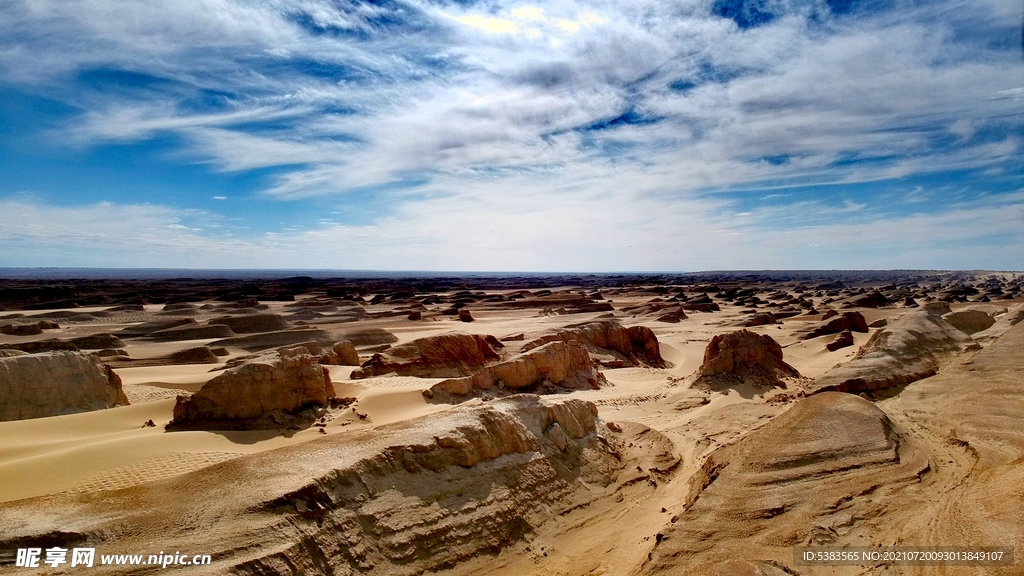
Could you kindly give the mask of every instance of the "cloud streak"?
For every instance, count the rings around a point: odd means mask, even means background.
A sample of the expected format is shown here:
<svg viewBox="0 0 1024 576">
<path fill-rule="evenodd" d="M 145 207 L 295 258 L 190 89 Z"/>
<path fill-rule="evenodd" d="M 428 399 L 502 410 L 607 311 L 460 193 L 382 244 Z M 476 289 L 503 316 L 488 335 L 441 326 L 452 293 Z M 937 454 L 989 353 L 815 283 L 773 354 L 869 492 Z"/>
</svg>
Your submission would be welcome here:
<svg viewBox="0 0 1024 576">
<path fill-rule="evenodd" d="M 168 163 L 209 165 L 211 172 L 243 174 L 274 169 L 249 190 L 268 214 L 282 203 L 307 203 L 309 207 L 373 209 L 375 220 L 354 228 L 308 225 L 297 236 L 283 229 L 254 229 L 244 245 L 190 229 L 172 238 L 222 254 L 267 248 L 298 251 L 317 239 L 359 246 L 363 255 L 331 260 L 339 266 L 460 268 L 447 263 L 459 253 L 472 269 L 487 269 L 484 246 L 503 269 L 686 269 L 753 264 L 753 256 L 808 267 L 748 244 L 753 237 L 802 254 L 804 245 L 831 246 L 827 238 L 810 235 L 801 223 L 900 241 L 884 229 L 893 222 L 936 230 L 941 221 L 979 228 L 965 234 L 981 243 L 982 219 L 968 217 L 941 192 L 950 180 L 963 180 L 973 196 L 1009 194 L 1021 187 L 1024 126 L 1020 111 L 1020 4 L 1002 0 L 872 3 L 778 2 L 707 1 L 461 3 L 397 0 L 375 3 L 280 0 L 255 4 L 225 0 L 156 3 L 13 1 L 0 29 L 0 87 L 61 102 L 71 110 L 58 127 L 39 136 L 88 150 L 108 146 L 134 147 L 164 137 L 176 143 Z M 924 217 L 911 211 L 917 200 L 881 207 L 856 186 L 889 182 L 907 197 L 938 204 Z M 916 254 L 940 264 L 942 252 L 957 262 L 956 248 L 935 238 Z M 150 213 L 124 201 L 114 204 L 144 220 L 168 218 L 183 207 Z M 474 242 L 458 231 L 478 229 L 481 223 L 501 242 Z M 29 230 L 7 228 L 5 243 L 44 238 Z M 27 204 L 37 210 L 73 209 L 58 202 Z M 561 259 L 545 253 L 548 241 L 567 251 Z M 693 234 L 673 231 L 673 216 Z M 833 196 L 807 197 L 827 188 Z M 766 191 L 779 192 L 766 206 Z M 416 259 L 393 256 L 400 249 Z"/>
</svg>

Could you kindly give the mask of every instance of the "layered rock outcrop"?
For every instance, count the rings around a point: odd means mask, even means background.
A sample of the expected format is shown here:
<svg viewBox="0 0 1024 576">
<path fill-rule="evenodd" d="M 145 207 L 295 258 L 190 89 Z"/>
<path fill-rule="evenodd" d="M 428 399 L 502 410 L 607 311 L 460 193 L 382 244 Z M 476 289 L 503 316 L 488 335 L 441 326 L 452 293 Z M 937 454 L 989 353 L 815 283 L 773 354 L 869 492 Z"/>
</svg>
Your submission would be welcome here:
<svg viewBox="0 0 1024 576">
<path fill-rule="evenodd" d="M 553 341 L 523 353 L 507 361 L 483 368 L 469 376 L 445 380 L 433 386 L 427 395 L 431 397 L 446 394 L 465 396 L 476 390 L 487 390 L 495 386 L 501 389 L 526 390 L 545 384 L 574 389 L 596 389 L 609 383 L 598 370 L 587 350 L 580 342 Z"/>
<path fill-rule="evenodd" d="M 50 533 L 49 525 L 75 526 L 58 535 L 60 543 L 89 533 L 89 546 L 197 550 L 211 554 L 214 563 L 203 571 L 239 574 L 389 574 L 403 576 L 441 571 L 467 560 L 499 552 L 535 532 L 538 525 L 615 493 L 618 486 L 638 475 L 622 473 L 646 462 L 635 445 L 641 432 L 647 447 L 659 439 L 670 450 L 672 441 L 638 424 L 636 433 L 598 435 L 595 405 L 581 400 L 518 395 L 486 403 L 471 402 L 443 413 L 367 430 L 341 432 L 308 442 L 233 459 L 192 473 L 107 494 L 67 494 L 41 502 L 0 504 L 0 521 L 10 527 L 0 539 L 8 549 L 16 542 L 36 542 Z M 138 567 L 110 566 L 110 573 L 136 573 Z M 19 517 L 45 520 L 15 521 Z"/>
<path fill-rule="evenodd" d="M 408 376 L 431 377 L 455 377 L 468 375 L 487 364 L 499 360 L 501 356 L 494 350 L 503 346 L 492 336 L 484 336 L 458 332 L 452 332 L 443 334 L 422 338 L 388 349 L 386 353 L 376 353 L 358 369 L 354 370 L 351 377 L 356 380 L 391 373 Z"/>
<path fill-rule="evenodd" d="M 817 378 L 808 388 L 809 393 L 831 390 L 858 393 L 904 385 L 936 374 L 942 360 L 954 354 L 979 347 L 969 336 L 943 320 L 943 314 L 949 313 L 948 303 L 934 302 L 913 310 L 873 334 L 850 361 L 833 368 Z"/>
<path fill-rule="evenodd" d="M 690 494 L 682 504 L 678 522 L 666 526 L 641 572 L 645 574 L 716 574 L 726 563 L 771 558 L 780 546 L 790 555 L 793 544 L 829 544 L 837 535 L 835 530 L 858 519 L 878 514 L 868 498 L 856 499 L 880 488 L 918 480 L 930 467 L 926 451 L 917 445 L 876 405 L 855 395 L 831 392 L 798 400 L 789 410 L 735 444 L 714 451 L 691 479 Z"/>
<path fill-rule="evenodd" d="M 642 365 L 659 368 L 665 367 L 666 363 L 661 355 L 657 338 L 652 330 L 644 326 L 625 327 L 614 321 L 598 321 L 565 328 L 546 334 L 527 343 L 522 348 L 523 353 L 554 341 L 575 342 L 583 344 L 598 363 L 607 367 L 618 367 Z"/>
<path fill-rule="evenodd" d="M 242 365 L 231 368 L 209 381 L 197 392 L 189 396 L 178 396 L 169 429 L 221 429 L 230 430 L 280 428 L 292 425 L 298 420 L 308 419 L 310 411 L 326 406 L 335 393 L 328 370 L 319 364 L 316 357 L 308 354 L 285 355 L 275 352 L 251 359 Z"/>
<path fill-rule="evenodd" d="M 758 386 L 776 386 L 782 378 L 799 377 L 798 371 L 783 360 L 783 352 L 781 347 L 772 337 L 745 330 L 714 336 L 706 348 L 703 360 L 695 386 L 707 386 L 713 389 L 744 382 L 752 383 Z"/>
<path fill-rule="evenodd" d="M 110 368 L 91 355 L 74 352 L 47 352 L 36 354 L 22 354 L 0 358 L 0 421 L 47 417 L 102 409 L 128 404 L 120 379 Z"/>
</svg>

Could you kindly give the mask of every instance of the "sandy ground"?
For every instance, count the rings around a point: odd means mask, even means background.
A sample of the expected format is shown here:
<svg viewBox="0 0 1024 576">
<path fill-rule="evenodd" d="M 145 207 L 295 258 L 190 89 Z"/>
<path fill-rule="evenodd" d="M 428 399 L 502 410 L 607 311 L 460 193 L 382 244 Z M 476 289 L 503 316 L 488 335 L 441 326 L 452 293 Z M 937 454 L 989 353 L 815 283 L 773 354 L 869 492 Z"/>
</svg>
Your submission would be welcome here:
<svg viewBox="0 0 1024 576">
<path fill-rule="evenodd" d="M 265 432 L 165 432 L 177 394 L 196 391 L 213 376 L 210 365 L 168 365 L 117 369 L 128 395 L 142 401 L 98 412 L 0 423 L 0 502 L 62 492 L 115 473 L 122 467 L 178 459 L 197 454 L 246 454 L 306 441 L 320 436 L 312 429 L 288 435 Z M 739 392 L 714 394 L 710 404 L 687 410 L 687 399 L 701 395 L 684 387 L 665 392 L 666 381 L 691 376 L 700 366 L 706 344 L 713 335 L 738 329 L 728 324 L 745 316 L 729 309 L 715 313 L 694 312 L 677 325 L 647 320 L 640 322 L 656 331 L 664 357 L 674 366 L 664 369 L 642 368 L 607 369 L 604 373 L 612 386 L 602 390 L 576 393 L 599 404 L 604 419 L 636 421 L 670 433 L 694 419 L 708 419 L 727 407 L 740 404 L 758 412 L 765 401 L 759 394 L 744 398 Z M 369 415 L 367 423 L 350 417 L 333 421 L 326 429 L 329 434 L 343 429 L 381 425 L 441 411 L 445 405 L 428 404 L 420 393 L 440 379 L 386 376 L 365 380 L 347 380 L 352 367 L 332 366 L 330 370 L 338 395 L 358 398 L 359 411 Z M 399 338 L 399 343 L 452 330 L 502 337 L 519 333 L 530 334 L 596 318 L 599 314 L 540 316 L 535 310 L 511 311 L 476 312 L 474 323 L 463 323 L 449 317 L 413 323 L 403 318 L 359 321 L 358 325 L 387 329 Z M 772 336 L 784 346 L 785 359 L 805 376 L 815 377 L 834 365 L 849 359 L 870 335 L 855 332 L 855 346 L 829 353 L 824 346 L 834 335 L 801 341 L 792 334 L 811 320 L 796 317 L 776 326 L 755 327 L 750 330 Z M 208 344 L 211 340 L 154 343 L 130 338 L 125 349 L 133 359 L 162 357 L 176 350 Z M 114 331 L 127 325 L 98 321 L 80 325 L 69 324 L 47 337 L 69 337 Z M 735 433 L 747 424 L 734 406 L 730 413 L 738 422 L 721 434 Z M 900 309 L 868 311 L 868 320 L 899 315 Z M 636 323 L 628 314 L 618 319 L 626 325 Z M 283 304 L 273 302 L 271 311 L 284 312 Z M 99 308 L 77 308 L 76 313 L 103 310 Z M 147 312 L 158 312 L 162 306 L 148 305 Z M 230 358 L 245 354 L 243 350 L 233 349 Z M 182 465 L 181 472 L 192 471 L 194 465 Z M 641 303 L 620 299 L 618 305 Z M 142 427 L 150 419 L 157 427 Z M 14 341 L 28 338 L 4 337 Z"/>
<path fill-rule="evenodd" d="M 132 486 L 192 471 L 237 457 L 303 443 L 321 437 L 320 430 L 239 432 L 166 432 L 163 426 L 170 421 L 176 395 L 194 392 L 219 372 L 209 372 L 213 365 L 160 365 L 116 369 L 132 405 L 86 413 L 0 423 L 0 503 L 68 492 L 92 492 Z M 701 363 L 707 342 L 715 335 L 739 329 L 733 324 L 746 316 L 734 307 L 725 307 L 721 313 L 690 312 L 688 318 L 676 324 L 660 323 L 650 316 L 616 312 L 614 317 L 625 325 L 642 324 L 654 329 L 669 367 L 661 369 L 639 367 L 602 370 L 612 386 L 572 394 L 596 403 L 605 422 L 638 422 L 659 431 L 674 441 L 682 462 L 679 478 L 693 473 L 706 454 L 760 428 L 789 406 L 766 401 L 781 390 L 739 389 L 713 393 L 688 387 Z M 641 563 L 652 547 L 653 529 L 666 523 L 689 488 L 683 481 L 659 489 L 641 482 L 566 518 L 543 525 L 526 540 L 509 546 L 496 556 L 467 561 L 455 573 L 552 574 L 625 574 Z M 353 367 L 330 366 L 337 396 L 354 397 L 361 420 L 354 412 L 340 411 L 325 428 L 327 435 L 380 426 L 449 410 L 451 406 L 428 403 L 421 393 L 440 379 L 386 376 L 362 380 L 348 379 Z M 532 334 L 596 318 L 602 314 L 546 315 L 527 309 L 474 312 L 474 323 L 462 323 L 447 315 L 413 323 L 402 316 L 319 326 L 334 331 L 366 327 L 382 328 L 396 335 L 400 342 L 453 330 L 503 337 L 520 333 Z M 871 334 L 855 333 L 855 345 L 832 353 L 824 348 L 834 335 L 800 341 L 795 333 L 817 317 L 798 316 L 774 325 L 749 328 L 756 333 L 772 335 L 783 347 L 786 361 L 810 379 L 851 358 Z M 125 349 L 135 359 L 158 358 L 184 348 L 208 344 L 210 340 L 158 343 L 129 339 Z M 68 337 L 115 331 L 140 317 L 125 316 L 116 321 L 67 322 L 46 337 Z M 908 308 L 862 309 L 867 320 L 895 319 Z M 649 296 L 616 295 L 616 309 L 644 303 Z M 271 303 L 271 312 L 289 313 L 282 303 Z M 900 403 L 893 405 L 902 415 L 914 411 Z M 6 342 L 26 341 L 31 338 L 4 336 Z M 247 353 L 231 348 L 227 360 Z M 146 312 L 157 313 L 162 307 L 149 305 Z M 77 308 L 76 313 L 102 309 Z"/>
</svg>

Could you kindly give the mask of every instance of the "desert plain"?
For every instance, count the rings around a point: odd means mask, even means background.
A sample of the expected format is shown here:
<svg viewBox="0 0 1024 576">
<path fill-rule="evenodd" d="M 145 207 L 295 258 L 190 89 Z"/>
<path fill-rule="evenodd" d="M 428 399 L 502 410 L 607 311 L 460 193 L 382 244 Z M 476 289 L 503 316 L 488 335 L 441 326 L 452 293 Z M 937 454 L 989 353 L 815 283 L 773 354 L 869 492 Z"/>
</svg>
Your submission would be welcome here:
<svg viewBox="0 0 1024 576">
<path fill-rule="evenodd" d="M 981 272 L 850 272 L 824 271 L 646 275 L 447 277 L 2 281 L 0 308 L 0 565 L 5 573 L 429 574 L 565 575 L 692 574 L 747 576 L 846 574 L 1022 574 L 1021 565 L 908 565 L 881 561 L 850 566 L 799 564 L 794 547 L 971 546 L 1024 548 L 1024 274 Z M 198 566 L 17 567 L 15 551 L 29 547 L 94 547 L 98 554 L 208 553 L 212 563 Z"/>
</svg>

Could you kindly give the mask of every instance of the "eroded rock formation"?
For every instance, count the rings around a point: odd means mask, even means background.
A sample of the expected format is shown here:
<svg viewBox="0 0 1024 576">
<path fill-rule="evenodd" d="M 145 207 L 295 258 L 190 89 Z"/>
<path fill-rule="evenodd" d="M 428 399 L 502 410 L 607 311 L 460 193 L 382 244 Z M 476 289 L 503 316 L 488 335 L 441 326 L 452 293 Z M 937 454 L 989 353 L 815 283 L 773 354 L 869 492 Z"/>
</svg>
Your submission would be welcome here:
<svg viewBox="0 0 1024 576">
<path fill-rule="evenodd" d="M 402 576 L 443 570 L 470 559 L 499 552 L 534 532 L 546 520 L 613 495 L 620 486 L 639 477 L 633 469 L 642 464 L 654 473 L 654 464 L 635 447 L 641 436 L 646 447 L 670 453 L 656 462 L 663 478 L 678 464 L 669 439 L 645 426 L 629 425 L 623 433 L 598 432 L 595 404 L 581 400 L 518 395 L 485 403 L 469 402 L 444 413 L 372 429 L 331 435 L 309 442 L 238 458 L 188 474 L 123 490 L 114 499 L 70 493 L 34 505 L 31 515 L 20 502 L 0 506 L 0 522 L 9 527 L 0 543 L 36 541 L 52 522 L 73 527 L 58 535 L 59 543 L 88 535 L 89 545 L 163 549 L 192 549 L 211 554 L 215 564 L 203 568 L 217 573 L 322 575 L 374 573 Z"/>
<path fill-rule="evenodd" d="M 948 304 L 935 302 L 913 310 L 873 334 L 850 361 L 833 368 L 814 380 L 807 392 L 817 392 L 830 390 L 859 393 L 903 385 L 936 374 L 942 360 L 956 353 L 978 348 L 978 344 L 961 331 L 944 321 L 942 315 L 949 312 Z"/>
<path fill-rule="evenodd" d="M 801 339 L 809 339 L 821 336 L 840 333 L 844 331 L 850 331 L 866 333 L 870 330 L 864 316 L 859 312 L 845 312 L 831 316 L 801 331 L 800 336 Z"/>
<path fill-rule="evenodd" d="M 326 406 L 329 399 L 334 396 L 334 388 L 328 371 L 322 367 L 314 356 L 307 354 L 284 354 L 272 352 L 250 360 L 241 365 L 231 368 L 208 382 L 197 392 L 189 396 L 178 396 L 169 429 L 199 428 L 204 429 L 258 429 L 286 427 L 293 424 L 296 418 L 308 418 L 307 411 Z"/>
<path fill-rule="evenodd" d="M 22 354 L 0 358 L 0 421 L 28 419 L 90 411 L 128 404 L 128 400 L 123 391 L 120 378 L 107 366 L 91 355 L 74 352 L 47 352 L 36 354 Z"/>
<path fill-rule="evenodd" d="M 943 315 L 943 320 L 966 334 L 971 335 L 977 332 L 983 331 L 993 326 L 996 321 L 993 316 L 981 310 L 973 309 L 968 309 L 955 312 L 951 312 Z"/>
<path fill-rule="evenodd" d="M 354 370 L 351 377 L 355 379 L 366 378 L 391 373 L 402 375 L 426 377 L 453 377 L 469 375 L 486 364 L 501 359 L 495 349 L 502 347 L 493 336 L 483 336 L 459 332 L 452 332 L 443 334 L 422 338 L 388 349 L 386 353 L 375 354 L 358 369 Z"/>
<path fill-rule="evenodd" d="M 831 527 L 851 521 L 842 509 L 847 501 L 883 486 L 915 481 L 930 468 L 927 456 L 886 414 L 870 402 L 854 395 L 832 392 L 799 400 L 786 412 L 733 445 L 717 450 L 706 460 L 701 470 L 691 478 L 691 490 L 677 522 L 666 527 L 642 572 L 649 574 L 713 574 L 727 562 L 760 560 L 771 547 L 831 543 Z"/>
<path fill-rule="evenodd" d="M 220 324 L 228 326 L 234 332 L 240 334 L 268 332 L 283 330 L 288 327 L 288 323 L 280 315 L 274 314 L 251 314 L 253 315 L 230 316 L 226 316 L 215 318 L 210 320 L 209 324 L 214 325 Z"/>
<path fill-rule="evenodd" d="M 475 390 L 488 390 L 494 386 L 516 390 L 530 389 L 546 383 L 563 388 L 579 389 L 596 388 L 607 385 L 607 381 L 597 369 L 586 348 L 579 342 L 553 341 L 523 353 L 507 361 L 483 368 L 469 376 L 445 380 L 433 386 L 428 396 L 432 397 L 444 393 L 463 397 Z"/>
<path fill-rule="evenodd" d="M 598 321 L 565 328 L 546 334 L 527 343 L 522 348 L 523 353 L 553 341 L 578 342 L 584 345 L 599 364 L 609 367 L 618 367 L 643 365 L 660 368 L 667 366 L 661 355 L 657 338 L 652 330 L 644 326 L 625 327 L 614 321 Z"/>
<path fill-rule="evenodd" d="M 745 382 L 760 386 L 776 386 L 782 378 L 799 377 L 799 372 L 783 360 L 782 348 L 771 336 L 758 334 L 747 330 L 738 331 L 714 336 L 705 349 L 704 357 L 695 386 L 705 386 L 715 389 Z"/>
</svg>

